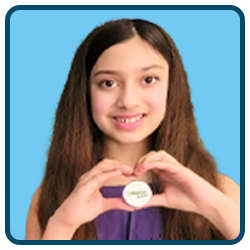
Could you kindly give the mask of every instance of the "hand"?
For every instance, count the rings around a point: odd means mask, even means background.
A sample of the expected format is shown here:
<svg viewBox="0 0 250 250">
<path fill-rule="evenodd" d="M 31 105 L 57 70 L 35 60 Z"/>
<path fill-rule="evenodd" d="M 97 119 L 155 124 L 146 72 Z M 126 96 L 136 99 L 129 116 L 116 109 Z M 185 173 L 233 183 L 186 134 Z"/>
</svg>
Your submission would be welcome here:
<svg viewBox="0 0 250 250">
<path fill-rule="evenodd" d="M 160 206 L 191 212 L 202 214 L 206 213 L 208 206 L 212 204 L 212 200 L 217 194 L 217 197 L 222 193 L 205 180 L 189 169 L 181 164 L 174 158 L 170 155 L 164 151 L 152 151 L 146 155 L 139 160 L 135 167 L 134 172 L 134 176 L 139 176 L 146 172 L 150 170 L 154 172 L 160 178 L 163 183 L 163 192 L 160 194 L 154 195 L 150 201 L 145 207 L 154 206 Z"/>
<path fill-rule="evenodd" d="M 65 201 L 61 205 L 55 214 L 56 218 L 60 220 L 60 224 L 76 229 L 80 226 L 92 220 L 102 213 L 112 209 L 121 209 L 129 211 L 135 210 L 125 203 L 122 198 L 105 198 L 100 194 L 100 189 L 107 180 L 121 175 L 131 175 L 133 169 L 119 162 L 112 160 L 103 160 L 94 167 L 80 178 L 78 183 L 75 188 Z"/>
</svg>

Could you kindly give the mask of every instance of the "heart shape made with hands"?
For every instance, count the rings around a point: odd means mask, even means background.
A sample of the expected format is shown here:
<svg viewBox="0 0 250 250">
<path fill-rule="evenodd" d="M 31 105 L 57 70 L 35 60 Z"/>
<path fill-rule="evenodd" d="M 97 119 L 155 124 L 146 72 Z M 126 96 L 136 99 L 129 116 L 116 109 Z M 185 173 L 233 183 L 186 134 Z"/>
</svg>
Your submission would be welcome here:
<svg viewBox="0 0 250 250">
<path fill-rule="evenodd" d="M 212 187 L 207 182 L 195 173 L 180 163 L 172 156 L 166 152 L 162 150 L 160 151 L 152 151 L 144 156 L 135 164 L 134 168 L 129 167 L 130 170 L 124 171 L 123 176 L 124 180 L 128 183 L 129 181 L 140 180 L 150 183 L 157 183 L 159 180 L 162 189 L 161 193 L 154 193 L 148 203 L 142 207 L 156 206 L 160 206 L 188 211 L 195 211 L 196 209 L 197 198 L 200 200 L 204 196 L 204 192 L 201 190 L 208 190 Z M 198 198 L 196 195 L 200 194 Z"/>
<path fill-rule="evenodd" d="M 202 205 L 207 203 L 207 197 L 203 194 L 214 194 L 210 196 L 212 197 L 220 192 L 203 178 L 189 168 L 184 166 L 173 157 L 173 156 L 162 150 L 160 151 L 152 151 L 143 157 L 135 164 L 134 168 L 124 165 L 121 175 L 124 181 L 127 181 L 127 184 L 135 179 L 140 180 L 144 180 L 145 182 L 152 183 L 152 182 L 147 179 L 141 178 L 147 175 L 152 177 L 153 183 L 160 182 L 161 189 L 160 193 L 154 193 L 148 203 L 143 208 L 156 206 L 182 210 L 184 211 L 195 212 L 199 211 L 203 209 Z M 154 179 L 156 176 L 156 182 Z"/>
<path fill-rule="evenodd" d="M 138 180 L 142 180 L 148 183 L 156 184 L 160 183 L 160 190 L 154 190 L 153 194 L 147 204 L 143 205 L 140 209 L 150 207 L 165 207 L 171 209 L 176 209 L 190 212 L 199 213 L 203 208 L 203 204 L 206 204 L 207 198 L 204 194 L 212 193 L 211 198 L 217 191 L 213 186 L 200 176 L 189 168 L 184 166 L 173 157 L 173 156 L 162 150 L 160 151 L 152 151 L 143 157 L 135 164 L 134 168 L 118 161 L 113 163 L 116 167 L 115 168 L 121 172 L 112 180 L 119 180 L 113 186 L 117 185 L 121 187 L 121 179 L 123 179 L 125 186 L 131 181 Z M 137 208 L 130 205 L 123 199 L 119 200 L 121 208 L 130 209 L 134 211 Z M 117 201 L 116 199 L 110 207 L 117 207 Z M 151 178 L 145 178 L 146 175 Z M 120 167 L 116 166 L 120 165 Z"/>
</svg>

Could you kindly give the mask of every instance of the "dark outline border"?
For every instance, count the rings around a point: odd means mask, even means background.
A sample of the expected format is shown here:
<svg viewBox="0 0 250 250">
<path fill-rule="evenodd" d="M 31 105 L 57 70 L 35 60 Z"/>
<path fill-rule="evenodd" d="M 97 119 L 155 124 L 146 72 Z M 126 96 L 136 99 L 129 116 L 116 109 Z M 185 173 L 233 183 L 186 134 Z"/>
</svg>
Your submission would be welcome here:
<svg viewBox="0 0 250 250">
<path fill-rule="evenodd" d="M 5 19 L 5 72 L 5 132 L 6 136 L 5 143 L 5 218 L 5 232 L 8 239 L 13 243 L 19 245 L 233 245 L 241 241 L 245 233 L 245 19 L 243 11 L 236 6 L 230 5 L 18 5 L 11 8 L 7 13 Z M 34 240 L 28 241 L 15 239 L 10 232 L 10 151 L 10 19 L 12 14 L 19 10 L 230 10 L 234 11 L 239 15 L 240 21 L 240 180 L 241 186 L 240 197 L 241 201 L 240 234 L 235 240 L 220 240 L 216 241 L 210 240 L 188 240 L 168 241 L 165 243 L 167 241 L 155 241 L 153 242 L 140 240 L 124 241 L 119 241 L 119 243 L 112 241 L 67 241 L 62 240 L 52 241 L 54 240 L 38 241 Z"/>
</svg>

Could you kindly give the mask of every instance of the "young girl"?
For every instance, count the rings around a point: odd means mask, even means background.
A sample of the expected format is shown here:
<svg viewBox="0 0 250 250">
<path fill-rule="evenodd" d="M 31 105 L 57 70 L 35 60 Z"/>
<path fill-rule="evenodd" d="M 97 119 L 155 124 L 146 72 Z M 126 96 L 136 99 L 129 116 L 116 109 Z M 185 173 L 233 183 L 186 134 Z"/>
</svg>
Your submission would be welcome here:
<svg viewBox="0 0 250 250">
<path fill-rule="evenodd" d="M 240 193 L 238 185 L 227 177 L 217 172 L 214 160 L 205 149 L 199 136 L 193 113 L 186 73 L 179 54 L 172 40 L 161 27 L 147 21 L 123 19 L 109 22 L 93 30 L 79 47 L 75 55 L 69 75 L 57 109 L 51 145 L 49 150 L 45 176 L 41 185 L 34 195 L 28 216 L 26 239 L 63 240 L 187 240 L 235 239 L 240 233 Z M 142 180 L 150 185 L 153 191 L 153 195 L 149 202 L 140 209 L 136 209 L 127 204 L 122 197 L 122 189 L 133 180 Z"/>
</svg>

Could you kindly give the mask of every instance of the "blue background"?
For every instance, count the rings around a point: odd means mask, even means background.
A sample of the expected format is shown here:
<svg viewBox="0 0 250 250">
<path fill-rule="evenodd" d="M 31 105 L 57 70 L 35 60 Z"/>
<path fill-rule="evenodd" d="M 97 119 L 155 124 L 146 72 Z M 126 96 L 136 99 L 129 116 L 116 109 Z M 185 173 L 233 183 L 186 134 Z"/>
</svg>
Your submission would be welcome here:
<svg viewBox="0 0 250 250">
<path fill-rule="evenodd" d="M 206 147 L 215 158 L 217 162 L 219 171 L 229 176 L 240 185 L 240 19 L 238 14 L 231 10 L 70 10 L 18 10 L 11 15 L 10 24 L 10 232 L 13 237 L 19 240 L 24 239 L 26 219 L 32 196 L 42 179 L 46 162 L 47 151 L 49 147 L 56 108 L 66 80 L 75 51 L 85 37 L 92 29 L 108 20 L 123 18 L 142 18 L 156 23 L 163 27 L 174 40 L 183 60 L 188 76 L 195 113 L 199 130 Z"/>
</svg>

